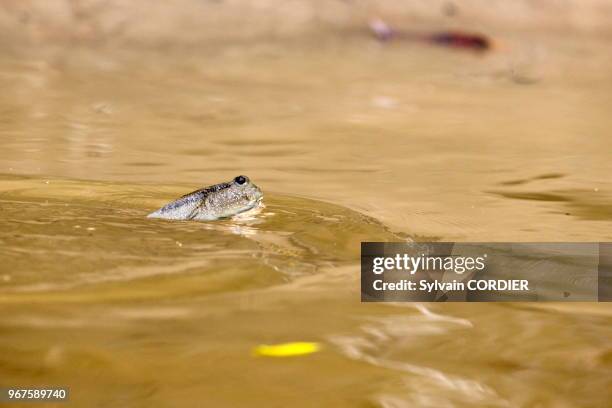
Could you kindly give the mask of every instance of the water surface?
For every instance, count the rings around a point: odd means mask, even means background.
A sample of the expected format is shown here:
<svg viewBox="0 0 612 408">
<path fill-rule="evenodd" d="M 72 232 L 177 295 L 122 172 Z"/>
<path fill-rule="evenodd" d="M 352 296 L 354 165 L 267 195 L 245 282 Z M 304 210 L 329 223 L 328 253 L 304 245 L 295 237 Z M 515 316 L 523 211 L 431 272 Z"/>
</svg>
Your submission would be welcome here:
<svg viewBox="0 0 612 408">
<path fill-rule="evenodd" d="M 0 326 L 0 379 L 8 385 L 68 384 L 74 406 L 349 406 L 605 406 L 611 395 L 610 308 L 603 304 L 540 305 L 530 304 L 359 304 L 359 243 L 364 240 L 591 241 L 612 239 L 612 186 L 610 181 L 612 60 L 606 44 L 590 37 L 507 36 L 504 47 L 483 56 L 402 43 L 382 45 L 354 32 L 324 34 L 313 39 L 275 40 L 173 49 L 90 48 L 82 46 L 7 51 L 0 64 Z M 205 223 L 150 220 L 143 217 L 169 200 L 200 187 L 229 179 L 245 173 L 266 192 L 266 210 L 252 219 Z M 286 359 L 256 358 L 250 352 L 255 345 L 290 341 L 318 341 L 324 346 L 320 354 Z"/>
</svg>

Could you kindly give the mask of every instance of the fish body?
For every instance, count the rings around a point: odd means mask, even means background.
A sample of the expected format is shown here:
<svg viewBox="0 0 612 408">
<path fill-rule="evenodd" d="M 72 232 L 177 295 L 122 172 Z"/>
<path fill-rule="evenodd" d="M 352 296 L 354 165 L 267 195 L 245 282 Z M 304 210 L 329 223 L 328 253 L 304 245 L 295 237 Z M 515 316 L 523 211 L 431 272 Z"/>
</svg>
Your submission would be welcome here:
<svg viewBox="0 0 612 408">
<path fill-rule="evenodd" d="M 174 220 L 215 220 L 230 217 L 250 210 L 260 206 L 263 198 L 263 192 L 245 176 L 237 176 L 231 182 L 221 183 L 200 189 L 185 195 L 150 214 L 146 217 Z"/>
</svg>

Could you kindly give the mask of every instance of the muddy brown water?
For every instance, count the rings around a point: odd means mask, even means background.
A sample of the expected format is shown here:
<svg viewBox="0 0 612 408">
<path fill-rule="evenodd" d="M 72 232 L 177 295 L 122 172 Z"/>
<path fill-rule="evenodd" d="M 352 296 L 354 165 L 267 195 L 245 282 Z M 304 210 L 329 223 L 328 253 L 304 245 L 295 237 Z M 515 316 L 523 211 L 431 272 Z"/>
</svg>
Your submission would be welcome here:
<svg viewBox="0 0 612 408">
<path fill-rule="evenodd" d="M 359 243 L 364 240 L 559 241 L 612 241 L 611 127 L 612 61 L 605 42 L 591 38 L 509 37 L 504 48 L 482 56 L 404 43 L 381 45 L 364 36 L 331 36 L 310 40 L 264 41 L 172 50 L 71 47 L 45 47 L 5 52 L 0 70 L 0 386 L 69 385 L 72 406 L 102 407 L 253 406 L 401 407 L 405 406 L 604 407 L 610 402 L 612 363 L 610 307 L 604 304 L 367 304 L 359 303 Z M 252 219 L 211 223 L 150 221 L 143 216 L 180 194 L 245 173 L 265 191 L 266 210 Z M 255 345 L 314 340 L 324 346 L 318 354 L 277 360 L 251 355 Z"/>
</svg>

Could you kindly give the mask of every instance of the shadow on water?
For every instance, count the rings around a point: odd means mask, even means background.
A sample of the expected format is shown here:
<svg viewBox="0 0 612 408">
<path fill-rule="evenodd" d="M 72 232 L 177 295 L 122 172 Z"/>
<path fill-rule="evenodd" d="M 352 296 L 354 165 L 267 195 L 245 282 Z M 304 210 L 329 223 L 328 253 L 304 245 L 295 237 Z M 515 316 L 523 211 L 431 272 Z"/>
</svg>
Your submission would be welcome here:
<svg viewBox="0 0 612 408">
<path fill-rule="evenodd" d="M 554 212 L 584 220 L 601 221 L 612 221 L 612 198 L 607 194 L 596 189 L 588 190 L 574 189 L 576 190 L 560 190 L 545 192 L 511 191 L 504 192 L 500 191 L 491 191 L 490 193 L 506 198 L 511 199 L 523 200 L 541 202 L 560 203 L 562 205 Z"/>
</svg>

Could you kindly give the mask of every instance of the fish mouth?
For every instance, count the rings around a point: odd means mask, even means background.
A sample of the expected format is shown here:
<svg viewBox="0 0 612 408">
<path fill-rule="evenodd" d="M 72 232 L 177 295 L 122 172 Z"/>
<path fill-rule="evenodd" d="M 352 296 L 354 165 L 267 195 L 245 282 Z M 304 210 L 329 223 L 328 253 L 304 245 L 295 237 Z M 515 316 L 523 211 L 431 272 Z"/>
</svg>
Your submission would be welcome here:
<svg viewBox="0 0 612 408">
<path fill-rule="evenodd" d="M 254 200 L 252 206 L 251 204 L 250 209 L 254 209 L 266 207 L 265 206 L 263 203 L 263 195 Z"/>
<path fill-rule="evenodd" d="M 253 202 L 254 204 L 258 204 L 262 201 L 264 196 L 262 191 L 257 187 L 255 185 L 255 189 L 250 193 L 251 197 L 249 197 Z"/>
<path fill-rule="evenodd" d="M 256 216 L 265 208 L 265 204 L 261 201 L 263 200 L 263 196 L 253 201 L 252 204 L 228 218 L 235 220 L 251 220 Z"/>
<path fill-rule="evenodd" d="M 249 203 L 240 211 L 237 213 L 241 213 L 249 211 L 254 209 L 266 207 L 263 203 L 263 194 L 259 193 L 251 197 L 249 197 Z"/>
</svg>

